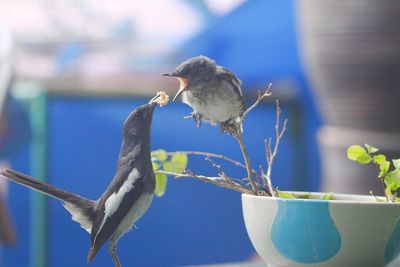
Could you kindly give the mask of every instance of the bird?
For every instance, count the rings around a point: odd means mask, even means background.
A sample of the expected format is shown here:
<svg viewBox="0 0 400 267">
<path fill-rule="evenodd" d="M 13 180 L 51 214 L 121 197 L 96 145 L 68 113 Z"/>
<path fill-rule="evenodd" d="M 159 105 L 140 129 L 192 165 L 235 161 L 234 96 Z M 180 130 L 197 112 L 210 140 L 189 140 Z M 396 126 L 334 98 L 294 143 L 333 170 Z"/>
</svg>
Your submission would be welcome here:
<svg viewBox="0 0 400 267">
<path fill-rule="evenodd" d="M 98 200 L 91 200 L 76 194 L 64 191 L 51 185 L 33 178 L 27 175 L 11 169 L 4 169 L 0 175 L 12 181 L 61 201 L 66 209 L 72 216 L 72 220 L 76 221 L 91 235 L 89 252 L 87 258 L 89 264 L 105 242 L 109 242 L 108 248 L 115 266 L 122 267 L 116 252 L 117 244 L 122 236 L 131 229 L 134 224 L 148 209 L 153 199 L 155 188 L 155 176 L 152 166 L 150 151 L 150 132 L 153 113 L 160 96 L 158 95 L 147 103 L 137 108 L 130 113 L 123 124 L 122 141 L 115 174 L 109 186 Z"/>
<path fill-rule="evenodd" d="M 193 109 L 192 116 L 196 122 L 196 126 L 200 128 L 202 120 L 209 122 L 213 125 L 219 124 L 222 132 L 226 131 L 230 134 L 234 134 L 241 130 L 240 120 L 245 110 L 245 103 L 241 86 L 241 82 L 239 78 L 227 68 L 217 65 L 215 61 L 205 56 L 198 56 L 189 59 L 180 64 L 174 71 L 164 74 L 161 76 L 177 77 L 180 83 L 180 87 L 173 100 L 174 101 L 181 95 L 182 102 L 188 105 Z"/>
</svg>

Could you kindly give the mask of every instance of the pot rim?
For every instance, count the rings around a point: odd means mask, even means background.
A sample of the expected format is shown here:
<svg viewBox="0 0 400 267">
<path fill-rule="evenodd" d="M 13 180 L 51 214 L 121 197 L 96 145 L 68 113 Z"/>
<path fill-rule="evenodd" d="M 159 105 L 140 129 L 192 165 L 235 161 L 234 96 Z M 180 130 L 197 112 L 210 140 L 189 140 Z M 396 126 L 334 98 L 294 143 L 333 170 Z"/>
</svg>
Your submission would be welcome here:
<svg viewBox="0 0 400 267">
<path fill-rule="evenodd" d="M 242 194 L 242 198 L 252 198 L 268 200 L 275 200 L 293 202 L 314 202 L 318 203 L 319 202 L 326 203 L 328 202 L 332 204 L 360 204 L 375 205 L 398 206 L 400 205 L 400 202 L 386 202 L 385 197 L 379 196 L 375 196 L 384 202 L 377 202 L 374 196 L 368 195 L 355 194 L 333 193 L 334 197 L 337 197 L 341 199 L 329 200 L 325 200 L 318 198 L 305 199 L 299 198 L 287 198 L 277 197 L 261 196 L 243 193 Z M 292 194 L 296 196 L 300 196 L 303 195 L 308 194 L 314 197 L 321 197 L 327 194 L 331 193 L 318 192 L 296 191 L 284 191 Z"/>
</svg>

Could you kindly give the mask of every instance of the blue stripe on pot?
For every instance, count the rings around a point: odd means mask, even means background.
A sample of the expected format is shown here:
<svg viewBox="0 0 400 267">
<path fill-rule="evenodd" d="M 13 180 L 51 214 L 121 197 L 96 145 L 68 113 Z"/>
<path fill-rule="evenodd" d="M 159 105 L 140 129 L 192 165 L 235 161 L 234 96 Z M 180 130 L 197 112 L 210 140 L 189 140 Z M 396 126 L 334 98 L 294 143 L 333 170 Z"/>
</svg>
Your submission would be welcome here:
<svg viewBox="0 0 400 267">
<path fill-rule="evenodd" d="M 400 249 L 400 223 L 398 222 L 390 238 L 385 251 L 385 262 L 386 264 L 390 263 L 393 259 L 399 255 Z"/>
<path fill-rule="evenodd" d="M 341 246 L 341 237 L 329 213 L 329 203 L 326 201 L 295 201 L 279 200 L 277 214 L 271 230 L 272 232 L 272 240 L 277 250 L 284 256 L 295 262 L 304 263 L 317 263 L 325 261 L 336 255 Z"/>
</svg>

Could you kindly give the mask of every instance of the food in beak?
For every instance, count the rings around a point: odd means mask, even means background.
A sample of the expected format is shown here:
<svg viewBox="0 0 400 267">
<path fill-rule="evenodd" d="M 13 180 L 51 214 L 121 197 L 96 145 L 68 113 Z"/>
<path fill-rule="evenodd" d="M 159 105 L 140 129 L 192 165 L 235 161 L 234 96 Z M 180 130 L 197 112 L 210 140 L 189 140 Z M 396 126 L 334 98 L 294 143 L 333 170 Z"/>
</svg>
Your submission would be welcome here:
<svg viewBox="0 0 400 267">
<path fill-rule="evenodd" d="M 150 104 L 154 105 L 157 104 L 161 107 L 162 107 L 168 104 L 169 98 L 169 96 L 163 91 L 158 91 L 155 97 L 150 100 L 149 103 Z"/>
<path fill-rule="evenodd" d="M 187 88 L 188 82 L 187 84 L 187 80 L 186 78 L 178 77 L 178 79 L 180 83 L 180 87 L 178 91 L 173 100 L 174 101 L 175 101 L 177 97 L 181 95 Z"/>
<path fill-rule="evenodd" d="M 157 100 L 156 101 L 157 104 L 161 107 L 162 107 L 168 104 L 169 100 L 169 96 L 164 92 L 162 91 L 158 91 L 157 94 L 157 96 L 159 96 Z"/>
</svg>

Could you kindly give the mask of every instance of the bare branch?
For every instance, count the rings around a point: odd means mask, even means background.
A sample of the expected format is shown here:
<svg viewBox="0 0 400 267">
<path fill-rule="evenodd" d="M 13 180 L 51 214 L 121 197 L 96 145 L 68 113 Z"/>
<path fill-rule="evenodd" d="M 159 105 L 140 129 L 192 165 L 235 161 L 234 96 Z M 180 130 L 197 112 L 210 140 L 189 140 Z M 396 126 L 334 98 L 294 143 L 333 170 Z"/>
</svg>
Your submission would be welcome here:
<svg viewBox="0 0 400 267">
<path fill-rule="evenodd" d="M 272 185 L 271 178 L 272 167 L 278 151 L 281 140 L 286 130 L 287 123 L 287 119 L 285 119 L 282 128 L 280 128 L 281 115 L 281 111 L 278 100 L 276 100 L 276 118 L 275 131 L 276 137 L 275 144 L 273 150 L 272 149 L 272 142 L 270 138 L 266 143 L 266 147 L 267 161 L 268 166 L 267 173 L 264 173 L 262 176 L 266 179 L 268 187 L 272 196 L 276 196 L 275 195 Z"/>
<path fill-rule="evenodd" d="M 248 155 L 246 147 L 243 141 L 243 136 L 241 132 L 238 136 L 234 135 L 233 136 L 238 142 L 243 155 L 244 161 L 245 159 L 247 174 L 247 178 L 248 178 L 254 194 L 257 194 L 258 188 L 258 187 L 254 180 L 251 166 L 250 159 Z"/>
<path fill-rule="evenodd" d="M 231 163 L 236 166 L 241 168 L 246 169 L 246 166 L 240 162 L 225 156 L 218 154 L 206 152 L 196 151 L 176 151 L 174 152 L 169 152 L 168 155 L 170 156 L 176 154 L 196 155 L 203 156 L 210 158 L 217 158 Z M 253 169 L 252 168 L 252 173 L 255 174 L 257 174 L 257 172 Z"/>
<path fill-rule="evenodd" d="M 209 158 L 207 157 L 206 156 L 205 160 L 209 161 L 213 167 L 217 169 L 219 172 L 219 176 L 223 178 L 224 178 L 227 183 L 236 182 L 236 183 L 241 185 L 242 186 L 246 186 L 244 185 L 243 185 L 243 181 L 247 179 L 241 179 L 243 180 L 233 178 L 226 174 L 226 173 L 219 164 L 216 163 Z"/>
<path fill-rule="evenodd" d="M 226 173 L 222 170 L 221 166 L 217 164 L 208 157 L 205 157 L 205 160 L 210 162 L 212 166 L 218 170 L 220 176 L 226 180 L 229 180 L 230 179 Z"/>
<path fill-rule="evenodd" d="M 197 175 L 189 171 L 185 171 L 185 172 L 181 174 L 172 172 L 161 171 L 157 171 L 157 173 L 162 173 L 168 175 L 173 176 L 176 178 L 192 178 L 200 180 L 204 182 L 207 182 L 218 186 L 230 189 L 243 193 L 250 194 L 255 194 L 250 190 L 245 188 L 241 185 L 231 180 L 228 184 L 225 179 L 226 178 L 218 177 L 209 177 L 201 175 Z"/>
<path fill-rule="evenodd" d="M 267 88 L 265 92 L 262 95 L 260 91 L 259 90 L 257 99 L 253 104 L 253 105 L 248 108 L 243 114 L 241 117 L 241 121 L 243 122 L 246 118 L 249 112 L 250 112 L 255 108 L 256 108 L 261 101 L 266 97 L 270 96 L 271 94 L 270 89 L 272 85 L 272 83 L 270 83 Z"/>
</svg>

